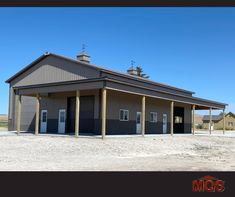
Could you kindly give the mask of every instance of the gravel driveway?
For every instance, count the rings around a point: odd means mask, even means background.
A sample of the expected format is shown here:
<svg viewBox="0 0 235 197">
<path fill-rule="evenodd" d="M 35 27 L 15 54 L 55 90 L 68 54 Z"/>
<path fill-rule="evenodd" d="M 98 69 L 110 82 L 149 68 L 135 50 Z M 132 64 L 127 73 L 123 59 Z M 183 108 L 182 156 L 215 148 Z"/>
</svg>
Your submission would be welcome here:
<svg viewBox="0 0 235 197">
<path fill-rule="evenodd" d="M 83 170 L 90 171 L 94 170 L 99 171 L 105 170 L 124 171 L 142 170 L 145 171 L 172 171 L 181 170 L 185 171 L 190 170 L 235 170 L 235 134 L 224 134 L 226 135 L 217 134 L 210 136 L 204 133 L 197 134 L 193 137 L 191 134 L 175 135 L 172 137 L 169 135 L 153 135 L 144 137 L 138 136 L 108 136 L 104 141 L 97 137 L 85 137 L 76 138 L 72 136 L 42 135 L 35 136 L 32 134 L 20 134 L 18 137 L 15 133 L 0 131 L 0 171 L 6 170 L 10 171 L 14 170 L 25 171 L 68 171 L 72 170 L 77 171 Z"/>
</svg>

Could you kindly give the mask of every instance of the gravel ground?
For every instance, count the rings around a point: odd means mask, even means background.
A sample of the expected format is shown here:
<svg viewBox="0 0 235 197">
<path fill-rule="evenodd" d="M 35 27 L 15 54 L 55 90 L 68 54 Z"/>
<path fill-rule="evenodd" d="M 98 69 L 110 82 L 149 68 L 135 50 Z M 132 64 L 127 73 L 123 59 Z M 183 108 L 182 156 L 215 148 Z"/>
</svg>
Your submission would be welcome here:
<svg viewBox="0 0 235 197">
<path fill-rule="evenodd" d="M 227 132 L 224 136 L 220 132 L 214 133 L 210 136 L 205 132 L 200 131 L 194 136 L 190 134 L 176 134 L 172 137 L 169 135 L 150 135 L 145 137 L 137 136 L 108 136 L 104 141 L 99 137 L 87 137 L 83 136 L 78 139 L 72 136 L 42 135 L 35 136 L 31 134 L 20 134 L 18 137 L 14 132 L 0 131 L 0 170 L 15 171 L 81 171 L 104 171 L 134 171 L 132 170 L 140 171 L 182 171 L 195 170 L 199 171 L 208 170 L 222 171 L 235 170 L 235 132 Z"/>
</svg>

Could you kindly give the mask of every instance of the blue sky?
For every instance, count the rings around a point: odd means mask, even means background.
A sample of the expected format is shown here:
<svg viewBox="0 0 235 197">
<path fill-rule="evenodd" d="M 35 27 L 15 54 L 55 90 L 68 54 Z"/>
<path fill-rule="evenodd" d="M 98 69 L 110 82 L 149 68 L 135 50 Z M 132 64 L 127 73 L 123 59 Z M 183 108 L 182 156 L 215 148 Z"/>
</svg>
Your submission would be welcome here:
<svg viewBox="0 0 235 197">
<path fill-rule="evenodd" d="M 227 110 L 235 112 L 235 90 L 234 86 L 235 66 L 235 8 L 188 8 L 183 8 L 0 8 L 0 94 L 0 114 L 6 114 L 8 110 L 8 85 L 5 80 L 47 51 L 73 58 L 80 52 L 83 43 L 87 44 L 87 51 L 92 59 L 92 63 L 115 70 L 125 72 L 129 68 L 131 60 L 136 61 L 135 65 L 141 65 L 146 73 L 153 80 L 196 92 L 195 96 L 209 99 L 230 104 Z"/>
</svg>

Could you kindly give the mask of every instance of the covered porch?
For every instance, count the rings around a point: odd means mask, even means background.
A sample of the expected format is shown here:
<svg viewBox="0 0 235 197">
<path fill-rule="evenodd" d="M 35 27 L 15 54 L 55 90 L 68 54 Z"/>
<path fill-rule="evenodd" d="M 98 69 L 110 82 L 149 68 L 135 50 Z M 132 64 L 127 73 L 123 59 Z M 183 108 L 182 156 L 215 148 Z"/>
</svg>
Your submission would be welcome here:
<svg viewBox="0 0 235 197">
<path fill-rule="evenodd" d="M 110 101 L 109 98 L 109 94 L 119 94 L 132 95 L 136 96 L 137 101 L 139 98 L 139 107 L 141 114 L 139 121 L 140 121 L 140 134 L 145 137 L 146 131 L 146 107 L 150 100 L 158 102 L 160 100 L 165 101 L 169 108 L 169 126 L 170 134 L 174 135 L 175 119 L 176 107 L 180 104 L 186 104 L 190 106 L 192 117 L 191 121 L 192 123 L 192 134 L 195 134 L 195 110 L 209 110 L 210 118 L 212 110 L 223 110 L 224 113 L 225 105 L 223 104 L 188 96 L 182 96 L 174 94 L 170 94 L 162 91 L 158 91 L 147 88 L 125 83 L 104 77 L 97 79 L 87 79 L 74 81 L 64 82 L 45 84 L 25 86 L 17 87 L 13 87 L 18 98 L 17 132 L 19 135 L 21 128 L 21 122 L 22 100 L 22 96 L 30 96 L 36 98 L 35 129 L 35 135 L 39 134 L 40 128 L 40 118 L 42 122 L 42 119 L 47 116 L 43 114 L 41 101 L 46 98 L 51 94 L 65 94 L 70 93 L 75 99 L 73 108 L 74 110 L 74 121 L 69 123 L 73 128 L 75 137 L 79 137 L 81 130 L 81 124 L 82 124 L 80 115 L 81 107 L 81 97 L 85 91 L 95 91 L 99 92 L 99 105 L 100 109 L 97 115 L 99 117 L 98 122 L 102 139 L 105 139 L 107 132 L 107 107 Z M 64 123 L 65 127 L 66 115 L 65 111 L 61 111 L 59 114 L 59 122 Z M 209 132 L 211 135 L 211 127 L 209 127 Z M 225 124 L 224 126 L 223 134 L 225 130 Z M 41 118 L 40 115 L 40 110 L 41 112 Z"/>
</svg>

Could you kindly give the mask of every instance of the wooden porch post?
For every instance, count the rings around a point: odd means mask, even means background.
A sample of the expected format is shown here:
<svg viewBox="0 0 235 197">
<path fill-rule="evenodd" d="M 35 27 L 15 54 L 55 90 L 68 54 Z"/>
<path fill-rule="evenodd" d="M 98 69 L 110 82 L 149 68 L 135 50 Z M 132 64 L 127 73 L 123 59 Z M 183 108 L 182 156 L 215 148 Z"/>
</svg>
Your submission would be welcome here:
<svg viewBox="0 0 235 197">
<path fill-rule="evenodd" d="M 210 107 L 209 114 L 210 118 L 209 123 L 209 132 L 211 135 L 211 129 L 212 121 L 212 117 L 211 113 L 212 109 Z"/>
<path fill-rule="evenodd" d="M 192 119 L 192 120 L 193 126 L 192 124 L 193 130 L 193 136 L 195 133 L 195 105 L 193 105 Z"/>
<path fill-rule="evenodd" d="M 36 114 L 35 129 L 35 135 L 38 135 L 39 131 L 39 115 L 40 107 L 39 94 L 37 94 L 36 97 Z"/>
<path fill-rule="evenodd" d="M 105 139 L 106 129 L 106 103 L 107 91 L 104 87 L 102 90 L 102 137 L 103 141 Z"/>
<path fill-rule="evenodd" d="M 143 138 L 145 134 L 145 105 L 146 97 L 144 96 L 142 96 L 142 109 L 141 124 L 141 131 Z"/>
<path fill-rule="evenodd" d="M 223 109 L 223 134 L 225 134 L 225 109 Z"/>
<path fill-rule="evenodd" d="M 78 137 L 79 135 L 79 117 L 80 113 L 79 115 L 80 111 L 80 92 L 78 89 L 76 92 L 76 106 L 75 121 L 75 137 Z"/>
<path fill-rule="evenodd" d="M 22 102 L 21 98 L 22 100 L 21 95 L 18 95 L 18 112 L 17 127 L 17 134 L 21 133 L 20 132 L 21 120 L 21 114 Z"/>
<path fill-rule="evenodd" d="M 174 114 L 174 103 L 175 102 L 171 101 L 171 115 L 170 113 L 171 117 L 171 128 L 170 126 L 171 132 L 171 136 L 173 136 L 174 130 L 173 132 L 174 124 L 174 116 L 173 118 Z"/>
</svg>

